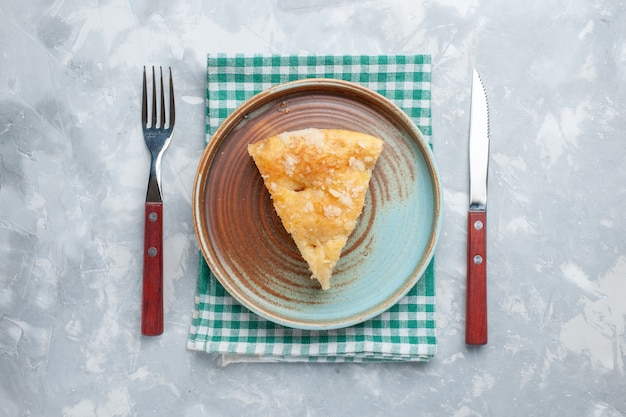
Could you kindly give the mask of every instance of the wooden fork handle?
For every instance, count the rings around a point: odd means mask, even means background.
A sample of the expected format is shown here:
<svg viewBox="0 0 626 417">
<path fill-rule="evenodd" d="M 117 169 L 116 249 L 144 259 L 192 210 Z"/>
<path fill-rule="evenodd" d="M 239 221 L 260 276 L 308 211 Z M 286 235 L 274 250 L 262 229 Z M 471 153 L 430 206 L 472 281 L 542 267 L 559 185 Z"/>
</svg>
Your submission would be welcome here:
<svg viewBox="0 0 626 417">
<path fill-rule="evenodd" d="M 482 345 L 486 344 L 488 339 L 487 322 L 487 285 L 486 266 L 487 262 L 486 245 L 486 211 L 482 210 L 474 211 L 470 210 L 468 214 L 468 235 L 467 258 L 467 277 L 466 300 L 466 333 L 465 338 L 466 344 L 473 345 Z"/>
<path fill-rule="evenodd" d="M 155 336 L 163 333 L 163 248 L 163 224 L 162 220 L 163 206 L 163 202 L 146 202 L 145 209 L 144 247 L 143 270 L 142 312 L 141 325 L 141 331 L 143 335 L 150 336 Z"/>
</svg>

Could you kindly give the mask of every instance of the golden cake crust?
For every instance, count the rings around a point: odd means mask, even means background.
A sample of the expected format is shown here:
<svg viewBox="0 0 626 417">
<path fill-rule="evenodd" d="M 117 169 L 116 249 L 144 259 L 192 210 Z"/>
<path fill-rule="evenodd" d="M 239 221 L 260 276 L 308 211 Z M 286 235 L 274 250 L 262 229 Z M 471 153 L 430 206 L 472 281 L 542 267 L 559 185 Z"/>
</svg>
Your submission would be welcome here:
<svg viewBox="0 0 626 417">
<path fill-rule="evenodd" d="M 312 277 L 319 281 L 323 289 L 329 289 L 332 271 L 362 211 L 373 168 L 382 150 L 383 141 L 371 135 L 347 130 L 310 128 L 302 130 L 282 133 L 249 145 L 248 150 L 261 174 L 265 184 L 271 195 L 275 209 L 285 228 L 291 235 L 312 272 Z"/>
</svg>

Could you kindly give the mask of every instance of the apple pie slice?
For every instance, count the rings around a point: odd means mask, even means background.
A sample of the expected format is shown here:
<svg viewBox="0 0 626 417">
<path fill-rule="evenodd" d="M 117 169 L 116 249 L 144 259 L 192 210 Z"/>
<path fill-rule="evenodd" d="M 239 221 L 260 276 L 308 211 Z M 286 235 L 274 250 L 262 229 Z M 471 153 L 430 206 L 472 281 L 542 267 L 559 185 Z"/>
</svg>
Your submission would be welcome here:
<svg viewBox="0 0 626 417">
<path fill-rule="evenodd" d="M 364 206 L 365 197 L 374 166 L 382 150 L 383 140 L 370 135 L 346 130 L 309 128 L 302 130 L 282 133 L 248 145 L 248 150 L 261 174 L 265 184 L 271 195 L 275 209 L 285 228 L 291 235 L 312 273 L 312 277 L 318 280 L 323 290 L 330 288 L 330 281 L 333 270 Z"/>
</svg>

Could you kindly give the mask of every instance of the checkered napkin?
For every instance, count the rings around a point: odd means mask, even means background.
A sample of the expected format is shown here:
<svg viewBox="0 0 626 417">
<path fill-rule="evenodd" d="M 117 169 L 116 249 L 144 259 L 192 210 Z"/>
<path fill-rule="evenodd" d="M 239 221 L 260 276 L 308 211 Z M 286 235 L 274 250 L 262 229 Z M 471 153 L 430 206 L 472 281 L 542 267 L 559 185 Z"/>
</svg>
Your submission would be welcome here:
<svg viewBox="0 0 626 417">
<path fill-rule="evenodd" d="M 405 361 L 426 361 L 436 353 L 435 293 L 434 265 L 432 261 L 424 275 L 405 297 L 385 312 L 363 323 L 342 329 L 317 331 L 293 329 L 276 324 L 252 313 L 231 297 L 217 280 L 201 256 L 195 298 L 195 306 L 187 345 L 188 349 L 221 354 L 222 364 L 246 361 L 365 362 L 386 360 Z M 207 141 L 226 117 L 248 98 L 274 85 L 303 78 L 334 78 L 358 83 L 385 96 L 399 106 L 411 117 L 427 139 L 431 139 L 430 82 L 431 61 L 429 55 L 361 56 L 333 56 L 225 55 L 208 56 L 207 87 Z"/>
</svg>

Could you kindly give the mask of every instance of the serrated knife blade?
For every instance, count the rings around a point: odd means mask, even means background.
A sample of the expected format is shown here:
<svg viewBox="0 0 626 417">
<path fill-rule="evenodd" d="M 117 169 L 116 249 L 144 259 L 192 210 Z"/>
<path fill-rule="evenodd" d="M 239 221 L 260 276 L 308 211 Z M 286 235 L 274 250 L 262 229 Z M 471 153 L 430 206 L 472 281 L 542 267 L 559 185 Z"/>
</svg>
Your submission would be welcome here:
<svg viewBox="0 0 626 417">
<path fill-rule="evenodd" d="M 487 277 L 486 270 L 487 260 L 486 245 L 487 223 L 486 219 L 487 209 L 487 186 L 489 151 L 489 117 L 487 95 L 478 71 L 474 68 L 472 77 L 469 146 L 470 196 L 468 215 L 467 275 L 466 302 L 466 326 L 465 343 L 471 345 L 485 345 L 488 339 L 487 318 Z"/>
</svg>

